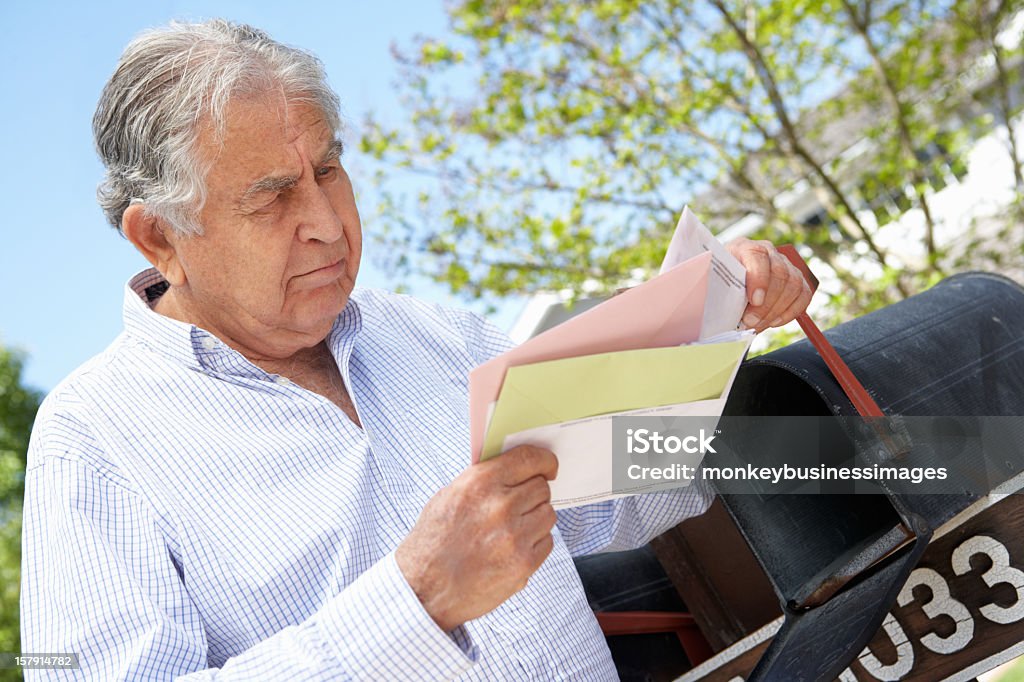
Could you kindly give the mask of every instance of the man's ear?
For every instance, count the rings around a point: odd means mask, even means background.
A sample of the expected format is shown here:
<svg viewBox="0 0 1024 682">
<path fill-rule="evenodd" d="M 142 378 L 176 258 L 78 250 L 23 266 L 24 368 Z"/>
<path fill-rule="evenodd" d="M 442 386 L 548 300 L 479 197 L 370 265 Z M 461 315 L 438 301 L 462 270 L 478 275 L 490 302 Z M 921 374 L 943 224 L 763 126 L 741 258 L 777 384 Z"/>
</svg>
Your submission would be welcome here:
<svg viewBox="0 0 1024 682">
<path fill-rule="evenodd" d="M 188 281 L 176 249 L 182 237 L 175 235 L 172 228 L 158 218 L 147 215 L 143 204 L 132 204 L 125 211 L 122 218 L 122 233 L 151 264 L 161 273 L 171 286 L 182 286 Z"/>
</svg>

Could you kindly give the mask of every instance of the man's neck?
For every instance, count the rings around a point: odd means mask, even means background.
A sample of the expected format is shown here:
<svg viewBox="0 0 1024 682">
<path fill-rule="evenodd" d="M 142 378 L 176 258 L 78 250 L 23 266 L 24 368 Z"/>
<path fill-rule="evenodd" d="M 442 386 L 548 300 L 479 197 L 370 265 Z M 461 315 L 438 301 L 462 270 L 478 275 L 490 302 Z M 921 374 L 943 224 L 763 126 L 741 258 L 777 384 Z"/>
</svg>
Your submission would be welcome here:
<svg viewBox="0 0 1024 682">
<path fill-rule="evenodd" d="M 231 338 L 223 338 L 217 331 L 203 324 L 203 320 L 190 312 L 182 297 L 178 295 L 173 286 L 153 304 L 153 310 L 159 314 L 207 329 L 258 367 L 268 373 L 282 376 L 302 387 L 326 398 L 336 404 L 357 425 L 361 426 L 355 407 L 333 355 L 324 339 L 312 347 L 299 348 L 290 354 L 282 357 L 273 357 L 250 351 L 233 342 Z"/>
<path fill-rule="evenodd" d="M 257 343 L 248 343 L 209 322 L 203 314 L 201 308 L 191 304 L 189 296 L 172 285 L 152 306 L 153 311 L 170 318 L 196 326 L 209 332 L 254 364 L 267 372 L 288 376 L 287 367 L 298 366 L 311 360 L 322 361 L 325 356 L 330 357 L 330 353 L 323 341 L 311 346 L 297 346 L 284 349 L 268 347 L 264 347 L 269 339 L 257 339 Z"/>
<path fill-rule="evenodd" d="M 354 402 L 334 357 L 325 340 L 313 347 L 302 350 L 286 360 L 266 360 L 254 363 L 266 371 L 284 376 L 294 383 L 329 400 L 345 413 L 356 426 L 362 427 Z"/>
<path fill-rule="evenodd" d="M 308 383 L 311 376 L 337 375 L 340 381 L 340 373 L 334 358 L 325 340 L 313 347 L 301 349 L 288 358 L 279 359 L 275 358 L 247 358 L 254 364 L 269 373 L 281 375 L 298 384 L 304 386 Z"/>
</svg>

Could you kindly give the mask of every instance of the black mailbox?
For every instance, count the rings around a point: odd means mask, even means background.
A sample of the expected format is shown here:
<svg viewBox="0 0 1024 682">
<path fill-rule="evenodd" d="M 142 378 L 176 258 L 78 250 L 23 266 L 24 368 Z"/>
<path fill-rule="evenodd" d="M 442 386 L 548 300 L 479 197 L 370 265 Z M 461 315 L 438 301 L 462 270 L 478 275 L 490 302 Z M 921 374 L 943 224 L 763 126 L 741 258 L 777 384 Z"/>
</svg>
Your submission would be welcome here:
<svg viewBox="0 0 1024 682">
<path fill-rule="evenodd" d="M 978 497 L 977 491 L 937 495 L 908 495 L 889 489 L 882 495 L 785 495 L 769 496 L 722 494 L 722 500 L 772 584 L 785 612 L 785 621 L 749 679 L 794 680 L 834 679 L 877 630 L 936 527 L 953 517 Z M 825 335 L 887 415 L 1024 416 L 1024 288 L 1010 280 L 993 274 L 969 273 L 953 276 L 925 292 L 831 329 Z M 741 415 L 857 415 L 851 403 L 810 342 L 803 341 L 746 362 L 738 374 L 722 421 Z M 1015 473 L 1015 462 L 1006 462 L 1006 479 Z M 761 443 L 773 436 L 762 432 Z M 851 447 L 862 447 L 853 436 Z"/>
</svg>

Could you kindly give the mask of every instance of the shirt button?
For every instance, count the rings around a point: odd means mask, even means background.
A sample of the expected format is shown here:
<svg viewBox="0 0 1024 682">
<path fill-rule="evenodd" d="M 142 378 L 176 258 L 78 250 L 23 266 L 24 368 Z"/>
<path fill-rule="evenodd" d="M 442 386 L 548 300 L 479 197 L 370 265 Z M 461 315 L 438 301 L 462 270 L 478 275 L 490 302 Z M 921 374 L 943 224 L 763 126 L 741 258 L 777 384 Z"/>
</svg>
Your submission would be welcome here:
<svg viewBox="0 0 1024 682">
<path fill-rule="evenodd" d="M 286 386 L 291 385 L 291 381 L 285 377 L 279 376 L 275 379 L 275 383 L 276 383 L 282 386 Z"/>
<path fill-rule="evenodd" d="M 216 340 L 210 336 L 206 336 L 202 338 L 201 344 L 205 350 L 212 351 L 216 346 Z"/>
</svg>

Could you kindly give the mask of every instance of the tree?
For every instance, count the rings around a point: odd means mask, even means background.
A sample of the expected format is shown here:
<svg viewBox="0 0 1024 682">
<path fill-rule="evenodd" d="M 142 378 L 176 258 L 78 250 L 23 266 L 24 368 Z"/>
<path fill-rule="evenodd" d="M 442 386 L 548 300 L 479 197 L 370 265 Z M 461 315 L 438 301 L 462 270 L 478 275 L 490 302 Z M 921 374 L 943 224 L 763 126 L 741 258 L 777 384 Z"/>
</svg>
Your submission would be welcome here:
<svg viewBox="0 0 1024 682">
<path fill-rule="evenodd" d="M 18 352 L 0 346 L 0 651 L 17 653 L 20 649 L 19 599 L 20 579 L 22 502 L 24 491 L 24 476 L 29 438 L 33 422 L 41 400 L 40 393 L 24 385 L 22 378 L 23 358 Z M 19 670 L 9 669 L 0 671 L 0 679 L 20 679 Z"/>
<path fill-rule="evenodd" d="M 994 38 L 1022 6 L 1019 0 L 994 5 L 986 0 L 837 0 L 829 2 L 702 0 L 556 2 L 549 0 L 464 0 L 448 6 L 453 36 L 421 39 L 410 52 L 395 51 L 402 68 L 402 90 L 412 121 L 392 127 L 370 116 L 360 146 L 381 162 L 382 199 L 377 230 L 385 244 L 385 265 L 403 273 L 423 273 L 468 298 L 592 286 L 608 289 L 657 266 L 678 213 L 689 202 L 712 227 L 724 227 L 744 217 L 756 219 L 756 237 L 801 243 L 843 286 L 832 295 L 838 316 L 848 316 L 924 288 L 958 264 L 950 247 L 935 238 L 943 219 L 928 202 L 935 183 L 957 167 L 969 138 L 963 131 L 984 121 L 969 105 L 975 93 L 957 78 L 998 49 L 1006 89 L 1015 86 L 1008 65 L 1019 60 L 1019 47 L 997 48 Z M 895 251 L 886 230 L 894 212 L 920 213 L 917 249 Z M 786 201 L 802 187 L 809 187 L 819 210 L 814 213 Z M 1012 119 L 1019 98 L 1006 99 L 1002 119 Z M 858 155 L 850 146 L 863 139 Z"/>
</svg>

